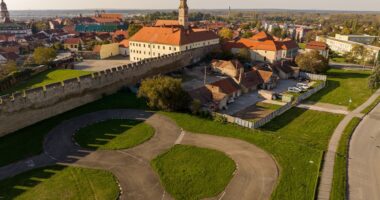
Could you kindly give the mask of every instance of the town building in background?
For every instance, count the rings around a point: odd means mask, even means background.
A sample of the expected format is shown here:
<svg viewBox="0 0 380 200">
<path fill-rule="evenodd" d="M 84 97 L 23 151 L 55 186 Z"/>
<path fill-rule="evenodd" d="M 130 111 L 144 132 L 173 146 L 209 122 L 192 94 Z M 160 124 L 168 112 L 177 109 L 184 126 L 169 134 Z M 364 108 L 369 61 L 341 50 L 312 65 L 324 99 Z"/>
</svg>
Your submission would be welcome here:
<svg viewBox="0 0 380 200">
<path fill-rule="evenodd" d="M 3 34 L 14 35 L 18 38 L 22 38 L 26 36 L 31 35 L 32 33 L 31 29 L 26 26 L 25 24 L 13 22 L 10 17 L 7 7 L 6 3 L 2 0 L 0 5 L 1 9 L 0 14 L 1 12 L 0 25 L 0 35 Z"/>
<path fill-rule="evenodd" d="M 314 41 L 312 41 L 306 44 L 305 50 L 308 52 L 313 51 L 318 51 L 320 54 L 321 55 L 327 59 L 329 58 L 329 47 L 326 43 L 322 42 Z"/>
<path fill-rule="evenodd" d="M 132 37 L 129 40 L 130 57 L 131 61 L 140 61 L 144 59 L 158 57 L 177 52 L 219 44 L 219 37 L 213 32 L 209 30 L 190 27 L 188 21 L 188 8 L 186 0 L 181 0 L 179 10 L 178 22 L 171 20 L 160 20 L 156 22 L 155 26 L 151 27 L 144 27 Z"/>
<path fill-rule="evenodd" d="M 318 41 L 327 43 L 330 49 L 335 52 L 339 54 L 343 55 L 352 51 L 352 49 L 356 46 L 361 46 L 365 48 L 370 53 L 367 58 L 373 58 L 378 61 L 380 52 L 380 47 L 369 45 L 367 44 L 373 42 L 376 38 L 376 37 L 365 35 L 344 35 L 336 34 L 336 36 L 335 37 L 331 37 L 317 36 L 316 40 Z"/>
<path fill-rule="evenodd" d="M 299 48 L 297 44 L 294 40 L 288 39 L 282 39 L 275 38 L 271 35 L 265 32 L 261 32 L 249 38 L 242 38 L 237 41 L 228 42 L 224 45 L 224 49 L 230 51 L 234 54 L 240 54 L 244 50 L 248 50 L 250 59 L 252 61 L 256 61 L 273 63 L 284 59 L 289 60 L 294 60 L 298 53 Z"/>
</svg>

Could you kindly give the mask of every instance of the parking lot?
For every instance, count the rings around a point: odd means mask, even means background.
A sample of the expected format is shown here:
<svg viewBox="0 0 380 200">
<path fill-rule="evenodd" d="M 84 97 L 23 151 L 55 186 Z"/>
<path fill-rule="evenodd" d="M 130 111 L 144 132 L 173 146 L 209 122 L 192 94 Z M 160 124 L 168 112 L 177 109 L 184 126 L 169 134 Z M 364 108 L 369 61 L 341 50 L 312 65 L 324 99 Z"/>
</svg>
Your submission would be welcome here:
<svg viewBox="0 0 380 200">
<path fill-rule="evenodd" d="M 108 59 L 102 60 L 84 60 L 81 62 L 79 62 L 75 63 L 74 69 L 78 70 L 89 71 L 100 71 L 118 66 L 128 64 L 133 62 L 129 60 L 129 58 L 121 56 L 117 56 Z"/>
</svg>

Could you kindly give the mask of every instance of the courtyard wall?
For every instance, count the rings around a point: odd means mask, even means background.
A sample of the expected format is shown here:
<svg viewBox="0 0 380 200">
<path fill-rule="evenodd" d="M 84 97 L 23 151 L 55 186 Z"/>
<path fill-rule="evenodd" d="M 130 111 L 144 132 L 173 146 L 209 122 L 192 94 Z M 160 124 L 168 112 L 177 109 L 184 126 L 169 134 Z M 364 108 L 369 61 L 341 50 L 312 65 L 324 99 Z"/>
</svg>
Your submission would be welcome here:
<svg viewBox="0 0 380 200">
<path fill-rule="evenodd" d="M 41 121 L 102 98 L 102 96 L 112 94 L 124 87 L 133 85 L 145 78 L 160 74 L 164 74 L 198 62 L 211 51 L 218 46 L 210 46 L 208 47 L 193 49 L 188 51 L 175 53 L 130 64 L 124 65 L 87 75 L 40 87 L 0 97 L 0 137 Z"/>
</svg>

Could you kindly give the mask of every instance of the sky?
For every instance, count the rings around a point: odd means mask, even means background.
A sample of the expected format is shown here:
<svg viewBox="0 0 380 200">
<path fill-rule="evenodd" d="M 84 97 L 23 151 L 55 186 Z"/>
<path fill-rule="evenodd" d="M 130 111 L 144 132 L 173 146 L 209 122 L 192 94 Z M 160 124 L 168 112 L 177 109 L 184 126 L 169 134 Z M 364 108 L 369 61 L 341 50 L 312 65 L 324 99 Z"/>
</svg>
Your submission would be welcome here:
<svg viewBox="0 0 380 200">
<path fill-rule="evenodd" d="M 297 9 L 320 10 L 339 10 L 362 11 L 380 11 L 380 0 L 188 0 L 189 7 L 193 9 L 227 9 L 230 5 L 232 9 Z M 177 9 L 179 4 L 179 0 L 4 0 L 8 5 L 8 10 L 37 10 L 54 9 L 58 10 L 65 9 Z"/>
</svg>

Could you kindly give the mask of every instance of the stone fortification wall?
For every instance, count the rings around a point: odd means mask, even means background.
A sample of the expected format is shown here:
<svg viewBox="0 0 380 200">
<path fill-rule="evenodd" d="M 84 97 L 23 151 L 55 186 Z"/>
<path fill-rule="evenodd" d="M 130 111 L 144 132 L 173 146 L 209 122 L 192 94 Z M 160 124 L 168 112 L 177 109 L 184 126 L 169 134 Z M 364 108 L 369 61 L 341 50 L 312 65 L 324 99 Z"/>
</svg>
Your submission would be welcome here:
<svg viewBox="0 0 380 200">
<path fill-rule="evenodd" d="M 75 78 L 37 88 L 32 89 L 10 95 L 0 96 L 0 137 L 38 122 L 99 99 L 105 94 L 111 94 L 116 92 L 124 86 L 132 85 L 143 79 L 154 75 L 167 73 L 192 64 L 197 62 L 217 46 L 210 46 L 210 47 L 195 49 L 180 53 L 175 53 L 157 58 L 148 59 L 139 62 L 121 66 L 88 75 Z"/>
</svg>

